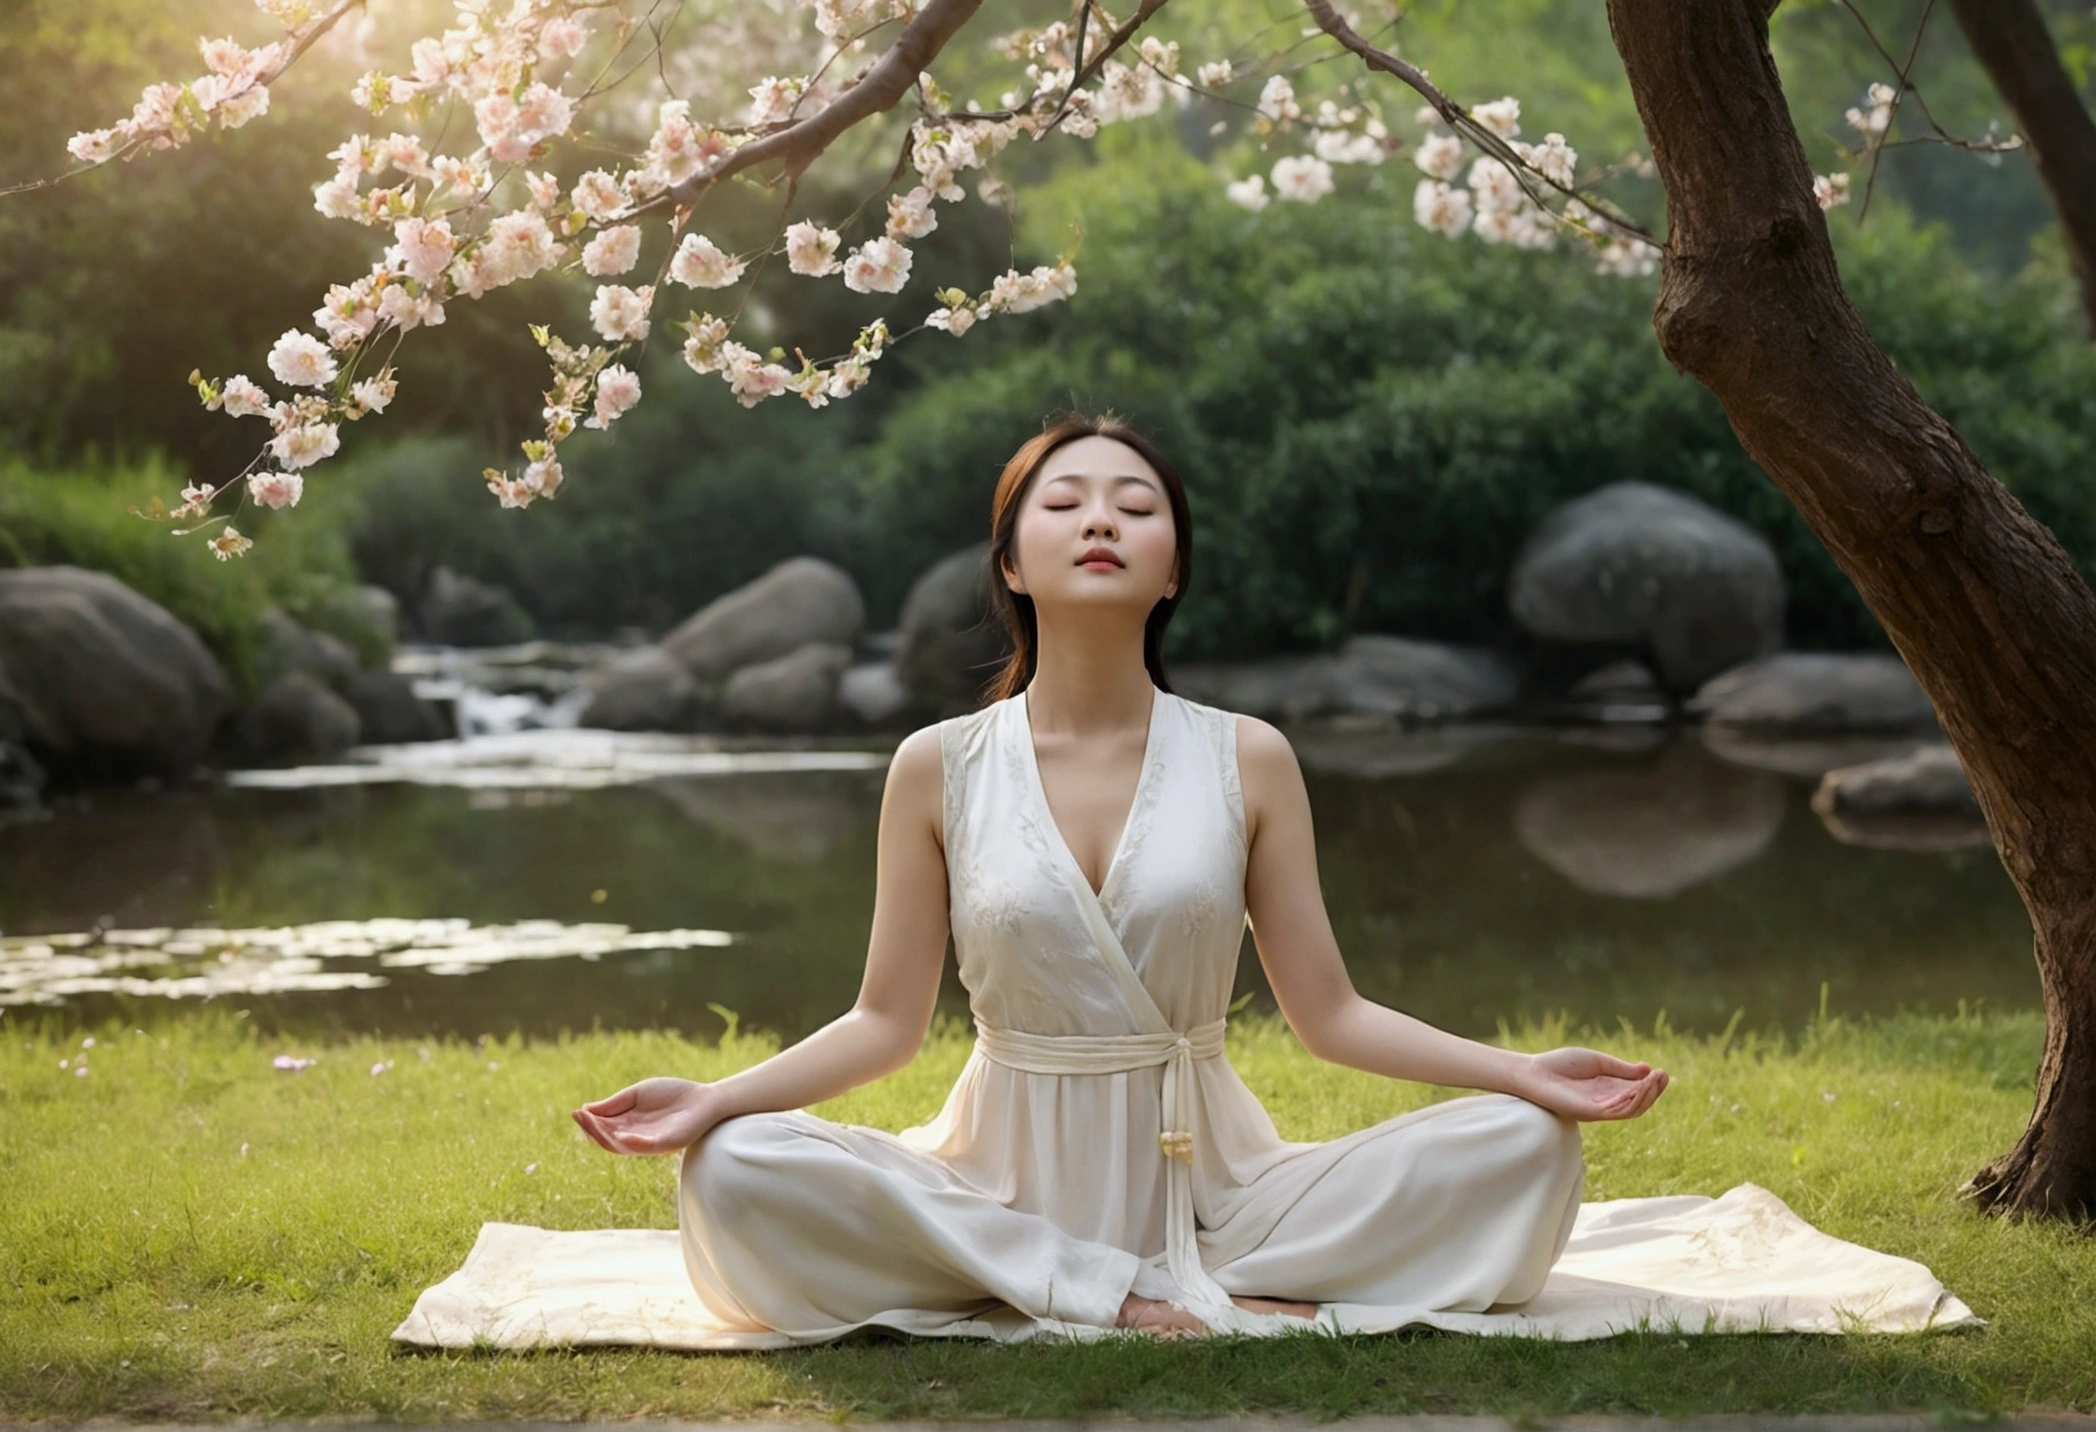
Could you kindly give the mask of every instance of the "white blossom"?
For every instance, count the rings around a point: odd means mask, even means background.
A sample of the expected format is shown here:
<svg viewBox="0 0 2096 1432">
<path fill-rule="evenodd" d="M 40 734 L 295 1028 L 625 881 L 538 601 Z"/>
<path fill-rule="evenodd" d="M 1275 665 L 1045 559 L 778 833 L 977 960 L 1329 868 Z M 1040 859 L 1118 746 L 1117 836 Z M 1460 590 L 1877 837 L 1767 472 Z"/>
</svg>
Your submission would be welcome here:
<svg viewBox="0 0 2096 1432">
<path fill-rule="evenodd" d="M 804 220 L 789 226 L 784 235 L 789 270 L 795 274 L 817 277 L 839 272 L 843 265 L 834 257 L 842 237 L 835 231 Z"/>
<path fill-rule="evenodd" d="M 270 447 L 277 460 L 288 468 L 304 468 L 333 455 L 339 448 L 338 425 L 327 423 L 308 423 L 288 428 L 273 438 Z"/>
<path fill-rule="evenodd" d="M 640 227 L 635 224 L 626 224 L 602 230 L 583 249 L 582 260 L 585 273 L 597 277 L 615 276 L 628 272 L 637 261 L 641 240 Z"/>
<path fill-rule="evenodd" d="M 1258 111 L 1270 120 L 1283 123 L 1300 117 L 1301 113 L 1291 81 L 1284 75 L 1276 74 L 1269 77 L 1262 89 L 1257 104 Z"/>
<path fill-rule="evenodd" d="M 1471 117 L 1503 139 L 1512 139 L 1520 133 L 1519 119 L 1520 101 L 1512 95 L 1471 108 Z"/>
<path fill-rule="evenodd" d="M 807 87 L 806 78 L 768 76 L 747 90 L 752 100 L 749 123 L 757 128 L 788 120 Z"/>
<path fill-rule="evenodd" d="M 1285 156 L 1276 161 L 1270 174 L 1275 194 L 1285 200 L 1310 203 L 1333 191 L 1332 168 L 1325 160 L 1312 156 Z"/>
<path fill-rule="evenodd" d="M 1424 227 L 1454 238 L 1464 232 L 1470 224 L 1472 207 L 1469 193 L 1438 179 L 1423 178 L 1415 189 L 1413 207 L 1415 220 Z"/>
<path fill-rule="evenodd" d="M 964 335 L 975 323 L 977 316 L 973 306 L 962 304 L 954 307 L 940 307 L 926 316 L 925 325 L 931 328 L 946 331 L 956 337 Z"/>
<path fill-rule="evenodd" d="M 612 364 L 601 370 L 596 381 L 593 416 L 583 422 L 585 427 L 604 429 L 638 402 L 641 396 L 641 385 L 637 375 L 620 364 Z"/>
<path fill-rule="evenodd" d="M 1266 189 L 1265 176 L 1256 172 L 1241 179 L 1227 184 L 1225 188 L 1226 195 L 1230 201 L 1252 212 L 1263 210 L 1272 200 Z"/>
<path fill-rule="evenodd" d="M 1849 202 L 1851 177 L 1846 171 L 1814 176 L 1814 196 L 1820 208 L 1826 210 Z"/>
<path fill-rule="evenodd" d="M 537 47 L 540 58 L 547 61 L 573 57 L 582 49 L 587 37 L 586 29 L 581 22 L 571 17 L 561 16 L 549 20 L 538 30 Z"/>
<path fill-rule="evenodd" d="M 397 390 L 397 381 L 388 369 L 378 376 L 357 381 L 351 385 L 351 400 L 355 416 L 383 411 L 393 398 Z"/>
<path fill-rule="evenodd" d="M 577 180 L 570 193 L 570 203 L 592 221 L 601 222 L 616 215 L 628 207 L 626 197 L 611 174 L 601 169 L 586 171 Z"/>
<path fill-rule="evenodd" d="M 1197 68 L 1196 75 L 1199 85 L 1205 88 L 1217 88 L 1229 83 L 1233 77 L 1232 61 L 1226 59 L 1204 63 Z"/>
<path fill-rule="evenodd" d="M 1453 179 L 1461 167 L 1464 143 L 1455 135 L 1435 133 L 1425 137 L 1413 154 L 1414 163 L 1421 171 L 1434 178 L 1444 180 Z"/>
<path fill-rule="evenodd" d="M 296 505 L 302 495 L 303 477 L 297 473 L 259 472 L 249 475 L 247 482 L 250 498 L 262 506 L 278 509 Z"/>
<path fill-rule="evenodd" d="M 913 187 L 906 195 L 891 195 L 888 200 L 887 236 L 897 240 L 922 237 L 937 228 L 937 216 L 932 206 L 933 194 L 922 184 Z"/>
<path fill-rule="evenodd" d="M 427 220 L 418 217 L 401 220 L 395 226 L 395 243 L 386 250 L 386 261 L 390 267 L 422 284 L 434 283 L 450 264 L 456 248 L 456 241 L 448 222 L 442 218 Z"/>
<path fill-rule="evenodd" d="M 294 329 L 281 335 L 268 355 L 268 366 L 279 381 L 294 386 L 321 387 L 332 381 L 338 372 L 336 360 L 326 345 L 313 336 Z"/>
<path fill-rule="evenodd" d="M 1511 146 L 1529 165 L 1553 183 L 1568 188 L 1573 185 L 1576 174 L 1577 152 L 1566 143 L 1563 134 L 1552 132 L 1547 134 L 1541 144 L 1532 146 L 1516 142 Z"/>
<path fill-rule="evenodd" d="M 1883 134 L 1889 126 L 1897 93 L 1892 87 L 1881 82 L 1874 82 L 1867 88 L 1864 109 L 1851 107 L 1845 111 L 1845 119 L 1854 128 L 1868 136 Z"/>
<path fill-rule="evenodd" d="M 252 541 L 241 534 L 229 524 L 216 536 L 208 540 L 208 545 L 216 559 L 223 561 L 244 553 L 253 545 Z"/>
<path fill-rule="evenodd" d="M 671 262 L 668 276 L 674 281 L 687 286 L 708 289 L 727 287 L 738 281 L 746 266 L 744 261 L 726 253 L 704 235 L 689 232 L 683 238 Z"/>
<path fill-rule="evenodd" d="M 853 250 L 844 261 L 843 276 L 847 288 L 860 293 L 882 292 L 893 293 L 900 291 L 907 281 L 913 259 L 912 250 L 886 235 L 869 241 Z"/>
<path fill-rule="evenodd" d="M 590 318 L 600 336 L 611 342 L 638 341 L 645 338 L 650 327 L 649 312 L 654 290 L 652 285 L 636 289 L 621 285 L 600 285 L 590 308 Z"/>
<path fill-rule="evenodd" d="M 232 417 L 261 415 L 267 411 L 270 401 L 265 391 L 243 374 L 237 374 L 225 382 L 220 391 L 219 400 L 225 412 Z"/>
</svg>

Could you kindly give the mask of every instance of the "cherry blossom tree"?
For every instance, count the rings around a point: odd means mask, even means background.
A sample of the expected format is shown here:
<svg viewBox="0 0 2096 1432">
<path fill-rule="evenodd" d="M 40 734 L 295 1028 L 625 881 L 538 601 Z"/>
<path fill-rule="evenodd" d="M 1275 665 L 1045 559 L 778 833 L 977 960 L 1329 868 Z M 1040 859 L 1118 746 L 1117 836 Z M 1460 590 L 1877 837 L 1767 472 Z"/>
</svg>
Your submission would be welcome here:
<svg viewBox="0 0 2096 1432">
<path fill-rule="evenodd" d="M 660 324 L 681 334 L 684 362 L 749 406 L 790 397 L 818 407 L 857 392 L 894 344 L 930 331 L 950 336 L 1069 297 L 1077 281 L 1073 257 L 1001 275 L 979 292 L 944 285 L 931 311 L 874 319 L 842 353 L 759 352 L 736 338 L 753 275 L 778 258 L 789 275 L 881 295 L 901 293 L 943 205 L 1002 199 L 1013 145 L 1068 139 L 1202 101 L 1259 146 L 1259 169 L 1217 177 L 1244 208 L 1321 201 L 1354 165 L 1415 165 L 1414 220 L 1453 238 L 1537 248 L 1583 242 L 1606 273 L 1660 272 L 1654 328 L 1664 354 L 1717 395 L 1745 449 L 1797 506 L 1861 593 L 1934 702 L 2033 920 L 2049 1025 L 2036 1106 L 2023 1140 L 1969 1185 L 1982 1207 L 2014 1213 L 2096 1213 L 2096 600 L 2052 535 L 2031 519 L 1873 343 L 1842 288 L 1823 215 L 1854 189 L 1849 172 L 1813 175 L 1785 105 L 1766 30 L 1778 0 L 1607 0 L 1610 23 L 1652 152 L 1611 166 L 1588 165 L 1561 132 L 1526 139 L 1518 96 L 1459 103 L 1371 25 L 1328 0 L 1307 0 L 1292 33 L 1234 55 L 1184 56 L 1155 22 L 1165 0 L 1139 0 L 1123 15 L 1083 0 L 1055 23 L 992 37 L 1005 74 L 996 104 L 956 100 L 932 72 L 977 17 L 980 0 L 774 0 L 707 7 L 693 0 L 459 0 L 442 29 L 400 39 L 398 65 L 358 79 L 353 95 L 381 131 L 344 137 L 314 198 L 321 212 L 375 230 L 372 267 L 328 288 L 309 328 L 286 329 L 265 358 L 274 391 L 246 375 L 192 379 L 205 406 L 269 427 L 246 471 L 186 488 L 174 516 L 196 522 L 221 558 L 250 546 L 229 520 L 240 504 L 295 505 L 308 469 L 339 451 L 343 426 L 383 412 L 396 393 L 395 353 L 413 331 L 444 322 L 448 306 L 551 272 L 595 280 L 589 336 L 533 330 L 550 366 L 542 434 L 485 481 L 503 507 L 555 497 L 563 480 L 559 449 L 579 428 L 608 429 L 642 397 L 633 351 Z M 130 117 L 71 141 L 80 166 L 126 160 L 263 117 L 270 84 L 344 23 L 377 24 L 360 0 L 256 0 L 283 32 L 259 49 L 208 39 L 200 77 L 148 87 Z M 850 214 L 798 213 L 801 176 L 848 148 L 862 169 L 877 144 L 897 155 L 887 180 Z M 769 244 L 736 252 L 707 231 L 710 198 L 732 181 L 778 195 L 780 220 Z M 1887 52 L 1892 81 L 1873 81 L 1847 116 L 1864 190 L 1913 79 Z M 1624 165 L 1656 173 L 1665 194 L 1664 242 L 1604 195 Z M 1309 71 L 1300 51 L 1312 42 L 1353 68 Z"/>
</svg>

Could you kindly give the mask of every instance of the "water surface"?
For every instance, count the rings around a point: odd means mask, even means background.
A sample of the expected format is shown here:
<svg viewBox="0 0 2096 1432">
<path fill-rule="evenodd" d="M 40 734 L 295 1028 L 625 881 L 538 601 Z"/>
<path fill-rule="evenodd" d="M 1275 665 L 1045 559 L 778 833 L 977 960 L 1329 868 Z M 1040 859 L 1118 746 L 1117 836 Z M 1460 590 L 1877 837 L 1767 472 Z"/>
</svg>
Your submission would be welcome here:
<svg viewBox="0 0 2096 1432">
<path fill-rule="evenodd" d="M 794 1039 L 848 1008 L 859 986 L 872 899 L 876 825 L 886 754 L 876 742 L 740 755 L 669 739 L 545 733 L 502 745 L 420 752 L 411 771 L 255 776 L 264 786 L 95 796 L 0 832 L 0 1021 L 181 1019 L 207 999 L 245 1009 L 263 1026 L 304 1035 L 346 1030 L 479 1035 L 647 1025 L 717 1033 L 725 1010 Z M 1797 1027 L 1825 998 L 1840 1013 L 2038 1004 L 2027 919 L 1990 846 L 1924 851 L 1866 849 L 1836 841 L 1806 804 L 1812 781 L 1749 764 L 1813 768 L 1810 754 L 1714 753 L 1699 740 L 1484 729 L 1297 733 L 1317 825 L 1320 874 L 1338 943 L 1362 992 L 1463 1033 L 1491 1035 L 1500 1021 L 1564 1011 L 1579 1021 L 1719 1029 L 1739 1010 L 1747 1027 Z M 1248 938 L 1238 985 L 1261 1008 L 1272 1002 Z M 949 955 L 940 1007 L 966 1013 Z"/>
</svg>

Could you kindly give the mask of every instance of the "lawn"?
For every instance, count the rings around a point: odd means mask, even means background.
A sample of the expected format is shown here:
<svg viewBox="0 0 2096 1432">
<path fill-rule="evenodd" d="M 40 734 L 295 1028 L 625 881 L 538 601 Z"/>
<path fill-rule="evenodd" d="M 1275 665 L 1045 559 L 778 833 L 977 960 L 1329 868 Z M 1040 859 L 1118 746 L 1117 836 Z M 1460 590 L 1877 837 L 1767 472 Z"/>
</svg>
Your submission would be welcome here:
<svg viewBox="0 0 2096 1432">
<path fill-rule="evenodd" d="M 1721 1190 L 1752 1179 L 1831 1233 L 1924 1261 L 1984 1318 L 1984 1330 L 1901 1336 L 1627 1336 L 1582 1345 L 1416 1333 L 1376 1337 L 1010 1345 L 871 1341 L 765 1354 L 433 1354 L 398 1350 L 387 1338 L 422 1287 L 452 1272 L 488 1218 L 560 1227 L 674 1226 L 674 1160 L 614 1158 L 591 1146 L 566 1117 L 571 1105 L 652 1072 L 715 1078 L 776 1048 L 766 1036 L 732 1031 L 718 1046 L 663 1033 L 580 1034 L 554 1042 L 352 1040 L 300 1046 L 260 1036 L 233 1012 L 211 1008 L 186 1022 L 58 1033 L 29 1016 L 0 1023 L 0 1419 L 309 1417 L 438 1420 L 497 1418 L 1087 1416 L 1105 1414 L 1487 1412 L 1520 1417 L 1568 1412 L 2096 1409 L 2096 1240 L 2063 1227 L 1984 1220 L 1955 1198 L 1962 1179 L 2020 1131 L 2041 1033 L 2033 1015 L 1820 1019 L 1795 1039 L 1623 1029 L 1576 1037 L 1668 1066 L 1676 1082 L 1648 1117 L 1587 1128 L 1588 1198 Z M 1443 1094 L 1315 1063 L 1276 1020 L 1238 1016 L 1229 1055 L 1289 1138 L 1330 1138 Z M 965 1028 L 943 1024 L 910 1069 L 815 1110 L 841 1120 L 899 1129 L 932 1113 L 968 1050 Z M 1522 1048 L 1566 1041 L 1568 1031 L 1544 1026 L 1506 1032 Z M 274 1067 L 282 1054 L 315 1061 L 294 1071 Z"/>
</svg>

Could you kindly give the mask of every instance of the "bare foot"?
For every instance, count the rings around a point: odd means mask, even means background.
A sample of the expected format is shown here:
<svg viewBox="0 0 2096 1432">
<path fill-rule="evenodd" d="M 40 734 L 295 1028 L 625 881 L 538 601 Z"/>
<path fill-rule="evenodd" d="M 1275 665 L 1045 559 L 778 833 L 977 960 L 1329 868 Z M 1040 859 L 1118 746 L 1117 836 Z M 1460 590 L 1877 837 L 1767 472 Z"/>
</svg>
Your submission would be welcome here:
<svg viewBox="0 0 2096 1432">
<path fill-rule="evenodd" d="M 1196 1316 L 1166 1301 L 1146 1298 L 1130 1293 L 1124 1300 L 1117 1323 L 1118 1327 L 1131 1328 L 1164 1337 L 1176 1337 L 1207 1334 L 1211 1329 Z M 1231 1300 L 1236 1306 L 1255 1313 L 1281 1313 L 1307 1319 L 1316 1317 L 1315 1303 L 1233 1295 Z"/>
<path fill-rule="evenodd" d="M 1317 1304 L 1310 1302 L 1277 1300 L 1264 1298 L 1232 1295 L 1232 1303 L 1249 1311 L 1264 1313 L 1280 1313 L 1307 1319 L 1315 1319 Z"/>
</svg>

